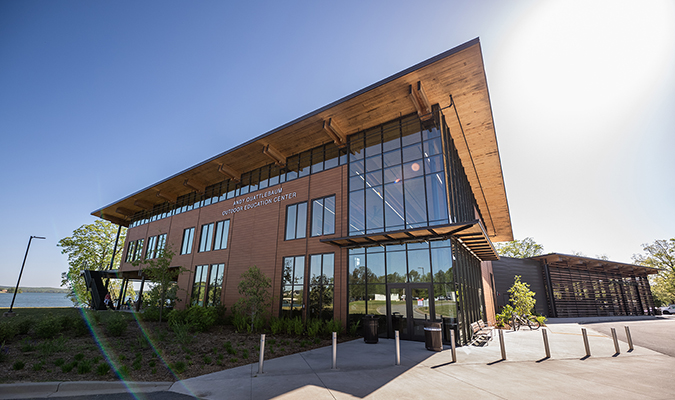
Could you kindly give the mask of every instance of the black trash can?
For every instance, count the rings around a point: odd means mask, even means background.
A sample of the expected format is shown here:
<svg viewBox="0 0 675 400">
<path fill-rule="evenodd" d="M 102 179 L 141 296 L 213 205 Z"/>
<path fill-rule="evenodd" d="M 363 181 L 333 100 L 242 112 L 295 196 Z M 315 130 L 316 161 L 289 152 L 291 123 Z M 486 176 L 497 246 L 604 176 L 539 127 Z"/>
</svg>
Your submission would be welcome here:
<svg viewBox="0 0 675 400">
<path fill-rule="evenodd" d="M 424 326 L 425 342 L 426 349 L 432 351 L 442 351 L 442 333 L 441 322 L 425 322 Z"/>
<path fill-rule="evenodd" d="M 375 315 L 368 314 L 363 317 L 364 339 L 365 343 L 374 344 L 378 343 L 378 332 L 379 318 Z"/>
</svg>

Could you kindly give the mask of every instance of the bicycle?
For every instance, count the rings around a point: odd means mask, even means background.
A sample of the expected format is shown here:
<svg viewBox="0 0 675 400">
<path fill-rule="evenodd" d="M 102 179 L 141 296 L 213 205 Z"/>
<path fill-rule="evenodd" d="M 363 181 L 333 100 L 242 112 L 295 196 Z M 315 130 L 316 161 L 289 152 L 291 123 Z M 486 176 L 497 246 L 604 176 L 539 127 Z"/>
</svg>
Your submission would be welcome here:
<svg viewBox="0 0 675 400">
<path fill-rule="evenodd" d="M 512 315 L 512 326 L 514 330 L 519 330 L 520 327 L 526 325 L 532 330 L 537 330 L 540 328 L 541 324 L 535 316 L 527 314 L 521 315 L 514 313 Z"/>
</svg>

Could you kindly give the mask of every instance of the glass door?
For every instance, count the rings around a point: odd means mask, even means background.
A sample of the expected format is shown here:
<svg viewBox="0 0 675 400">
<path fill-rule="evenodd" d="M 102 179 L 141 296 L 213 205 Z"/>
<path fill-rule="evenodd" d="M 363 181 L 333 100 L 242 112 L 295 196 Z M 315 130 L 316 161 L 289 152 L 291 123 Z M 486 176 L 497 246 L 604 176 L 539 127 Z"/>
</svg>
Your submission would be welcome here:
<svg viewBox="0 0 675 400">
<path fill-rule="evenodd" d="M 401 339 L 424 341 L 424 322 L 428 320 L 433 320 L 435 315 L 432 289 L 431 284 L 419 283 L 409 283 L 407 284 L 390 284 L 387 288 L 387 316 L 390 328 L 389 336 L 394 338 L 394 331 L 398 330 Z"/>
</svg>

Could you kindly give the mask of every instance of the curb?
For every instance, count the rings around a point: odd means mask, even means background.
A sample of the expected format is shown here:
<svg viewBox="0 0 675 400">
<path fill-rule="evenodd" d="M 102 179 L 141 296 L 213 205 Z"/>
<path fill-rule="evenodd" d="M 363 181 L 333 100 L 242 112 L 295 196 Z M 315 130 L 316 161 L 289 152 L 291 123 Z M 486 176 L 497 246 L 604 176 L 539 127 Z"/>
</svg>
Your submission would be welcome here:
<svg viewBox="0 0 675 400">
<path fill-rule="evenodd" d="M 109 394 L 132 392 L 133 393 L 147 393 L 167 390 L 172 386 L 174 382 L 135 382 L 113 381 L 67 381 L 63 382 L 16 383 L 12 384 L 4 384 L 0 385 L 0 399 L 13 399 L 59 397 L 83 395 Z"/>
</svg>

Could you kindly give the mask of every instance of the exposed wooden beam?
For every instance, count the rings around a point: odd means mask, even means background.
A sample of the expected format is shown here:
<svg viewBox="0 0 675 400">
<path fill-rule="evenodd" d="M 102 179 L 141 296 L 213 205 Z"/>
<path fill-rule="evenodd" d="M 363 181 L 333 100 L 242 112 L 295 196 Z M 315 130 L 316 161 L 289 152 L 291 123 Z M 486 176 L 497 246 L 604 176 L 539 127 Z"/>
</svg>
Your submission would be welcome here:
<svg viewBox="0 0 675 400">
<path fill-rule="evenodd" d="M 277 166 L 284 167 L 286 164 L 286 156 L 285 156 L 280 152 L 276 149 L 268 144 L 263 147 L 263 154 L 267 155 L 267 156 L 275 162 Z"/>
<path fill-rule="evenodd" d="M 195 181 L 194 179 L 188 178 L 187 180 L 186 178 L 183 184 L 187 187 L 192 189 L 199 193 L 203 193 L 205 190 L 206 185 L 200 183 Z"/>
<path fill-rule="evenodd" d="M 241 178 L 241 172 L 225 164 L 220 164 L 218 169 L 219 170 L 217 171 L 226 176 L 230 179 L 236 182 L 239 182 Z"/>
<path fill-rule="evenodd" d="M 409 94 L 410 98 L 414 105 L 417 111 L 418 115 L 423 121 L 431 119 L 433 116 L 431 106 L 427 96 L 422 86 L 421 81 L 419 81 L 413 85 L 409 85 Z"/>
<path fill-rule="evenodd" d="M 154 204 L 150 202 L 144 200 L 140 200 L 138 199 L 134 201 L 134 205 L 147 210 L 152 210 L 154 206 Z"/>
<path fill-rule="evenodd" d="M 117 217 L 113 215 L 104 214 L 106 215 L 101 217 L 103 218 L 118 225 L 124 226 L 128 226 L 130 222 L 125 219 Z"/>
<path fill-rule="evenodd" d="M 158 197 L 172 203 L 175 203 L 177 200 L 177 196 L 167 193 L 165 193 L 160 190 L 158 190 L 156 194 L 157 196 Z"/>
<path fill-rule="evenodd" d="M 117 207 L 116 210 L 117 213 L 120 214 L 124 215 L 129 217 L 134 215 L 136 212 L 136 211 L 123 207 Z"/>
<path fill-rule="evenodd" d="M 346 144 L 346 135 L 337 127 L 335 123 L 332 122 L 332 118 L 329 118 L 327 122 L 324 119 L 323 125 L 323 129 L 334 142 L 338 147 L 344 147 Z"/>
</svg>

